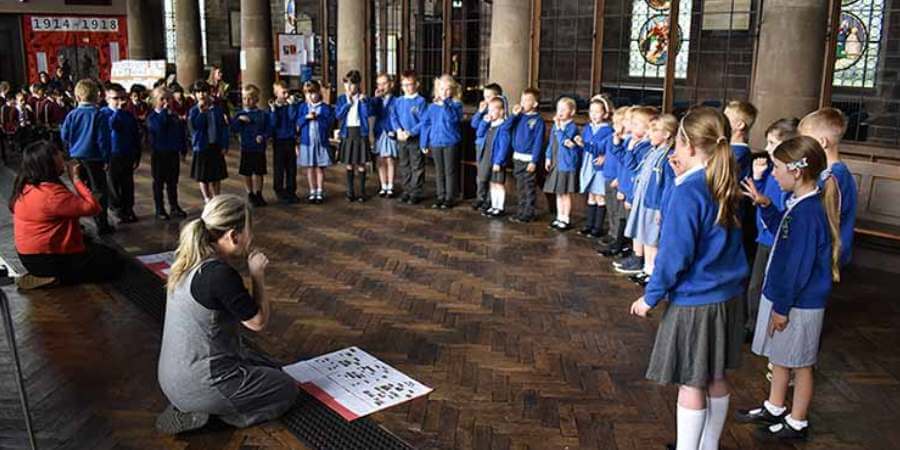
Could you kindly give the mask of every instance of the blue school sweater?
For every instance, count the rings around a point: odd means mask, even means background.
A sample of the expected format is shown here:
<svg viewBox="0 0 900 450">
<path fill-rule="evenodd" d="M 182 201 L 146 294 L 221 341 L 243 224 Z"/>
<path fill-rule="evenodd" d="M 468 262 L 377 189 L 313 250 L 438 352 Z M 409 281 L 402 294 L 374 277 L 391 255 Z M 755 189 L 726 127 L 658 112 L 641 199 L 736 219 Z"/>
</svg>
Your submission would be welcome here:
<svg viewBox="0 0 900 450">
<path fill-rule="evenodd" d="M 719 206 L 713 199 L 707 185 L 705 168 L 698 166 L 677 178 L 669 196 L 669 203 L 663 214 L 660 243 L 654 271 L 645 290 L 645 301 L 651 308 L 667 297 L 672 305 L 693 306 L 725 302 L 741 294 L 749 271 L 742 243 L 742 235 L 739 227 L 726 228 L 716 223 Z"/>
<path fill-rule="evenodd" d="M 583 126 L 581 135 L 584 143 L 585 158 L 590 157 L 593 162 L 598 156 L 606 154 L 606 140 L 610 138 L 613 132 L 613 128 L 606 123 L 595 125 L 590 123 Z M 602 171 L 604 164 L 593 164 L 595 171 Z"/>
<path fill-rule="evenodd" d="M 267 141 L 271 134 L 270 114 L 258 108 L 250 109 L 245 109 L 237 112 L 231 120 L 231 131 L 238 134 L 240 139 L 240 148 L 242 152 L 266 152 Z M 241 116 L 246 116 L 250 118 L 250 122 L 246 123 L 240 120 Z M 263 137 L 263 143 L 257 143 L 257 137 Z"/>
<path fill-rule="evenodd" d="M 403 96 L 398 98 L 393 110 L 394 118 L 395 131 L 401 129 L 409 133 L 411 137 L 418 137 L 421 133 L 422 119 L 427 107 L 425 99 L 417 93 L 413 96 Z"/>
<path fill-rule="evenodd" d="M 748 144 L 742 143 L 731 143 L 731 149 L 738 166 L 739 176 L 738 181 L 742 180 L 751 175 L 752 175 L 752 166 L 753 154 Z"/>
<path fill-rule="evenodd" d="M 618 145 L 614 143 L 614 137 L 612 135 L 604 142 L 606 156 L 602 170 L 604 177 L 607 182 L 617 179 L 618 174 L 621 163 L 621 154 L 624 148 L 621 142 Z"/>
<path fill-rule="evenodd" d="M 78 160 L 108 162 L 110 154 L 110 132 L 108 119 L 100 113 L 99 108 L 94 105 L 82 102 L 77 108 L 69 112 L 65 118 L 60 130 L 62 140 L 67 146 L 71 157 Z"/>
<path fill-rule="evenodd" d="M 844 267 L 851 261 L 855 222 L 856 222 L 857 197 L 858 193 L 857 186 L 854 178 L 847 165 L 843 161 L 838 161 L 822 173 L 819 184 L 819 189 L 824 189 L 824 181 L 830 176 L 834 176 L 837 182 L 840 194 L 840 235 L 841 239 L 840 266 Z"/>
<path fill-rule="evenodd" d="M 381 97 L 370 100 L 370 106 L 372 114 L 376 117 L 374 128 L 375 137 L 378 138 L 385 133 L 389 133 L 389 136 L 393 137 L 397 127 L 394 122 L 394 110 L 397 103 L 397 98 L 393 95 Z"/>
<path fill-rule="evenodd" d="M 763 295 L 773 303 L 773 310 L 782 315 L 788 315 L 791 308 L 810 309 L 824 308 L 832 287 L 831 258 L 831 239 L 828 222 L 818 190 L 799 198 L 789 198 L 786 203 L 787 208 L 783 213 L 774 207 L 763 208 L 763 215 L 768 228 L 777 231 L 766 273 L 763 290 Z"/>
<path fill-rule="evenodd" d="M 329 136 L 331 127 L 335 119 L 334 111 L 331 106 L 325 103 L 321 103 L 319 107 L 319 112 L 315 119 L 318 123 L 319 143 L 326 148 L 330 148 Z M 299 131 L 301 145 L 310 145 L 310 136 L 307 116 L 309 113 L 309 104 L 303 103 L 297 108 L 297 127 Z"/>
<path fill-rule="evenodd" d="M 461 140 L 461 136 L 459 123 L 462 118 L 462 103 L 456 99 L 446 101 L 441 104 L 433 103 L 428 105 L 422 117 L 420 139 L 420 148 L 425 149 L 440 147 L 452 147 L 458 144 Z"/>
<path fill-rule="evenodd" d="M 567 140 L 573 140 L 578 133 L 577 126 L 571 121 L 560 130 L 554 123 L 551 133 L 550 140 L 546 148 L 545 155 L 546 160 L 556 165 L 556 170 L 560 172 L 575 172 L 579 170 L 581 161 L 582 151 L 581 147 L 576 145 L 571 148 L 567 148 L 563 143 Z M 554 138 L 557 142 L 557 161 L 552 161 L 552 149 Z"/>
<path fill-rule="evenodd" d="M 157 152 L 173 152 L 186 153 L 186 144 L 184 124 L 176 114 L 167 109 L 163 109 L 159 111 L 153 110 L 148 114 L 147 121 L 148 136 L 152 151 Z"/>
<path fill-rule="evenodd" d="M 101 113 L 108 118 L 111 133 L 110 138 L 110 152 L 111 156 L 120 156 L 135 157 L 139 158 L 141 153 L 141 135 L 140 126 L 132 113 L 123 109 L 114 111 L 110 108 L 106 107 L 101 109 Z"/>
<path fill-rule="evenodd" d="M 639 169 L 640 164 L 653 147 L 648 138 L 635 143 L 634 149 L 627 150 L 627 143 L 621 159 L 621 163 L 619 167 L 619 174 L 617 178 L 619 183 L 618 191 L 624 194 L 628 203 L 632 203 L 634 196 L 634 185 Z"/>
<path fill-rule="evenodd" d="M 664 203 L 664 196 L 667 190 L 671 189 L 675 179 L 675 173 L 668 161 L 668 156 L 672 154 L 673 148 L 661 154 L 659 158 L 654 161 L 647 161 L 645 164 L 653 163 L 653 170 L 644 195 L 643 202 L 644 207 L 653 210 L 661 211 Z"/>
<path fill-rule="evenodd" d="M 338 98 L 336 105 L 336 118 L 341 121 L 340 130 L 340 138 L 347 138 L 347 128 L 346 119 L 351 107 L 351 103 L 346 95 L 342 94 Z M 359 130 L 362 137 L 368 136 L 369 132 L 369 117 L 373 115 L 370 109 L 370 100 L 367 96 L 366 98 L 359 100 L 357 108 L 359 120 Z"/>
<path fill-rule="evenodd" d="M 205 112 L 201 112 L 199 106 L 195 106 L 189 111 L 188 121 L 191 127 L 192 143 L 193 152 L 197 153 L 206 150 L 209 145 L 218 145 L 220 150 L 227 150 L 229 138 L 229 126 L 223 109 L 217 105 L 213 105 Z M 209 120 L 215 120 L 216 128 L 216 136 L 209 136 Z"/>
<path fill-rule="evenodd" d="M 784 202 L 787 196 L 781 189 L 774 177 L 771 174 L 771 168 L 764 173 L 763 178 L 754 181 L 755 186 L 758 191 L 770 199 L 772 203 L 770 207 L 774 207 L 779 211 L 783 211 L 785 207 Z M 768 229 L 763 218 L 763 208 L 757 205 L 756 212 L 757 230 L 758 230 L 756 242 L 771 248 L 774 241 L 774 230 Z"/>
<path fill-rule="evenodd" d="M 296 140 L 296 117 L 298 105 L 294 104 L 287 104 L 283 105 L 277 105 L 273 106 L 269 114 L 269 122 L 271 126 L 274 139 L 279 140 Z"/>
<path fill-rule="evenodd" d="M 476 132 L 476 136 L 482 139 L 483 144 L 485 142 L 489 131 L 493 128 L 497 128 L 492 142 L 491 155 L 491 161 L 492 165 L 499 165 L 503 166 L 506 162 L 511 152 L 511 138 L 512 118 L 507 118 L 500 123 L 495 125 L 490 122 L 482 120 Z"/>
<path fill-rule="evenodd" d="M 514 154 L 514 158 L 536 164 L 540 162 L 544 136 L 545 126 L 541 116 L 537 111 L 529 114 L 522 113 L 512 116 L 513 125 L 512 147 Z"/>
</svg>

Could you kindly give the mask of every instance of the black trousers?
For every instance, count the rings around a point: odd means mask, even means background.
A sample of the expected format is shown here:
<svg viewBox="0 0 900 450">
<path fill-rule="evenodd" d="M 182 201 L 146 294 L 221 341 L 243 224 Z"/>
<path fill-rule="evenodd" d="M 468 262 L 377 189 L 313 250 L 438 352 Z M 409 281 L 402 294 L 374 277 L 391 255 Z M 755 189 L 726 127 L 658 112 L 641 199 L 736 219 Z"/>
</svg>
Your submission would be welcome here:
<svg viewBox="0 0 900 450">
<path fill-rule="evenodd" d="M 419 147 L 418 139 L 414 138 L 408 140 L 398 142 L 399 160 L 399 168 L 400 180 L 404 190 L 404 194 L 414 198 L 420 199 L 424 197 L 425 167 L 425 156 Z"/>
<path fill-rule="evenodd" d="M 120 275 L 123 267 L 123 261 L 116 251 L 104 245 L 87 242 L 85 252 L 73 254 L 56 254 L 18 255 L 21 262 L 31 275 L 43 277 L 55 277 L 63 284 L 93 283 L 106 281 L 115 279 Z"/>
<path fill-rule="evenodd" d="M 132 212 L 134 205 L 134 158 L 131 156 L 120 156 L 116 155 L 111 158 L 107 171 L 109 187 L 110 199 L 109 203 L 113 210 L 117 211 L 119 214 Z"/>
<path fill-rule="evenodd" d="M 165 188 L 170 208 L 173 209 L 178 208 L 178 184 L 180 172 L 180 154 L 177 152 L 153 152 L 151 155 L 151 172 L 153 180 L 152 185 L 153 195 L 156 212 L 164 212 L 166 211 L 163 199 L 163 192 Z"/>
<path fill-rule="evenodd" d="M 294 140 L 290 139 L 275 139 L 273 149 L 273 189 L 279 198 L 284 198 L 296 195 L 296 176 L 297 168 L 295 146 Z"/>
<path fill-rule="evenodd" d="M 522 161 L 514 161 L 514 175 L 516 179 L 518 202 L 518 209 L 517 213 L 519 217 L 533 218 L 536 214 L 536 172 L 528 172 L 527 168 L 530 163 Z"/>
<path fill-rule="evenodd" d="M 435 166 L 436 197 L 438 201 L 451 202 L 457 201 L 458 193 L 459 163 L 459 155 L 457 146 L 451 147 L 435 147 L 431 148 Z"/>
<path fill-rule="evenodd" d="M 93 218 L 98 227 L 105 228 L 109 223 L 108 219 L 109 191 L 107 181 L 107 175 L 104 169 L 104 163 L 100 161 L 94 161 L 78 160 L 81 165 L 79 176 L 86 183 L 95 199 L 101 204 L 101 211 Z"/>
</svg>

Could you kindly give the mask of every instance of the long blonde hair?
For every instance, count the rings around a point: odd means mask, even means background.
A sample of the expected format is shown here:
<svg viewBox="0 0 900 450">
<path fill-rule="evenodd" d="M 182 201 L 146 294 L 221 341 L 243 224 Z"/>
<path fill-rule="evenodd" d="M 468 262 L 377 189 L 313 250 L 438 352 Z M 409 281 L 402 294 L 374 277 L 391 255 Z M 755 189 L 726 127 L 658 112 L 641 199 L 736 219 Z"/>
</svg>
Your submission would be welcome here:
<svg viewBox="0 0 900 450">
<path fill-rule="evenodd" d="M 228 194 L 222 194 L 215 197 L 205 206 L 200 218 L 191 221 L 182 228 L 179 238 L 179 244 L 175 252 L 175 261 L 170 270 L 167 287 L 171 291 L 186 277 L 188 273 L 204 261 L 216 254 L 215 243 L 228 231 L 242 232 L 245 228 L 251 226 L 251 211 L 245 199 L 236 195 Z"/>
<path fill-rule="evenodd" d="M 738 215 L 738 207 L 741 197 L 738 179 L 739 173 L 736 161 L 730 147 L 730 140 L 731 132 L 728 120 L 720 111 L 709 107 L 698 107 L 689 111 L 682 120 L 678 131 L 679 139 L 684 139 L 691 146 L 707 156 L 706 173 L 706 180 L 712 196 L 718 207 L 717 223 L 727 228 L 740 226 Z"/>
<path fill-rule="evenodd" d="M 812 137 L 802 136 L 797 136 L 782 142 L 773 152 L 773 157 L 784 163 L 788 164 L 802 160 L 806 162 L 805 167 L 800 168 L 801 175 L 804 181 L 817 183 L 821 174 L 827 167 L 827 158 L 824 150 L 818 141 Z M 829 230 L 832 240 L 831 256 L 832 260 L 832 279 L 836 282 L 840 281 L 840 251 L 841 247 L 840 228 L 839 192 L 834 177 L 830 176 L 826 180 L 821 199 L 828 220 Z"/>
</svg>

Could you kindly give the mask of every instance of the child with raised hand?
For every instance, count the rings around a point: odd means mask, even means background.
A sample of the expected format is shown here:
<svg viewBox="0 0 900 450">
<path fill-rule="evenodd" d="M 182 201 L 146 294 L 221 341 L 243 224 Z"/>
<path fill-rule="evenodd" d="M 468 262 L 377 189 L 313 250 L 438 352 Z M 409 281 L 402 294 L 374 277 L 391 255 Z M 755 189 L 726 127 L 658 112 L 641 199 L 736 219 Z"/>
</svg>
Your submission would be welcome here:
<svg viewBox="0 0 900 450">
<path fill-rule="evenodd" d="M 603 169 L 606 157 L 606 142 L 613 133 L 613 128 L 609 122 L 612 117 L 613 111 L 611 99 L 603 95 L 597 95 L 590 101 L 589 112 L 590 123 L 583 127 L 580 142 L 585 151 L 584 157 L 581 164 L 580 177 L 581 192 L 587 196 L 586 219 L 585 226 L 577 233 L 581 235 L 599 238 L 602 234 L 603 223 L 606 215 L 605 180 Z"/>
<path fill-rule="evenodd" d="M 433 101 L 427 108 L 422 119 L 420 139 L 420 146 L 423 152 L 432 154 L 435 165 L 436 199 L 430 208 L 446 210 L 455 206 L 458 195 L 459 145 L 461 138 L 460 128 L 459 124 L 462 117 L 462 103 L 459 99 L 460 93 L 459 85 L 451 75 L 445 74 L 435 80 Z"/>
<path fill-rule="evenodd" d="M 568 97 L 563 97 L 557 102 L 553 128 L 545 154 L 545 170 L 549 173 L 543 188 L 545 193 L 551 193 L 556 195 L 557 217 L 550 223 L 550 228 L 563 232 L 572 229 L 570 218 L 573 194 L 579 192 L 578 185 L 578 169 L 581 159 L 581 148 L 576 141 L 578 131 L 573 119 L 576 108 L 575 100 Z"/>
<path fill-rule="evenodd" d="M 738 203 L 741 195 L 737 179 L 738 172 L 729 145 L 730 132 L 726 118 L 718 110 L 706 107 L 693 108 L 682 120 L 676 138 L 674 160 L 676 177 L 667 209 L 678 213 L 666 215 L 662 222 L 661 237 L 654 273 L 645 289 L 645 295 L 631 304 L 631 314 L 644 317 L 665 298 L 670 302 L 662 316 L 646 376 L 650 380 L 679 386 L 676 414 L 677 420 L 677 449 L 717 449 L 728 411 L 730 397 L 726 371 L 738 367 L 743 339 L 742 294 L 748 269 L 741 242 L 738 212 Z"/>
<path fill-rule="evenodd" d="M 265 153 L 272 130 L 269 113 L 258 108 L 260 90 L 256 85 L 248 84 L 242 90 L 242 109 L 235 114 L 231 121 L 231 130 L 239 135 L 241 155 L 239 172 L 244 178 L 248 199 L 253 206 L 259 207 L 267 205 L 262 193 L 264 178 L 267 172 Z"/>
<path fill-rule="evenodd" d="M 369 161 L 370 155 L 368 136 L 369 132 L 369 118 L 371 113 L 369 100 L 361 90 L 362 77 L 358 70 L 352 70 L 343 78 L 345 93 L 338 97 L 336 108 L 336 117 L 340 122 L 340 162 L 345 165 L 347 186 L 346 199 L 351 202 L 355 201 L 362 202 L 367 201 L 366 190 L 366 165 Z M 359 183 L 358 196 L 355 187 L 355 177 L 358 177 Z"/>
<path fill-rule="evenodd" d="M 306 169 L 309 188 L 308 201 L 314 204 L 320 204 L 324 202 L 324 193 L 323 189 L 324 177 L 324 168 L 332 164 L 330 154 L 329 131 L 334 121 L 334 112 L 331 106 L 322 101 L 321 86 L 317 81 L 313 80 L 305 82 L 303 89 L 306 101 L 297 108 L 297 125 L 300 143 L 297 162 L 298 166 Z"/>
<path fill-rule="evenodd" d="M 806 440 L 808 433 L 808 411 L 813 393 L 813 367 L 817 361 L 826 303 L 834 282 L 839 281 L 840 243 L 837 197 L 821 196 L 818 185 L 821 174 L 827 167 L 827 157 L 820 144 L 814 138 L 799 136 L 783 142 L 774 150 L 772 175 L 783 191 L 792 194 L 785 202 L 785 210 L 781 211 L 771 206 L 771 200 L 759 192 L 749 179 L 743 183 L 746 195 L 761 207 L 766 227 L 776 232 L 767 268 L 752 347 L 754 353 L 768 358 L 774 368 L 769 397 L 759 408 L 738 410 L 736 420 L 763 424 L 754 435 L 760 439 L 789 441 Z M 794 390 L 790 414 L 786 402 L 791 371 L 794 375 Z"/>
</svg>

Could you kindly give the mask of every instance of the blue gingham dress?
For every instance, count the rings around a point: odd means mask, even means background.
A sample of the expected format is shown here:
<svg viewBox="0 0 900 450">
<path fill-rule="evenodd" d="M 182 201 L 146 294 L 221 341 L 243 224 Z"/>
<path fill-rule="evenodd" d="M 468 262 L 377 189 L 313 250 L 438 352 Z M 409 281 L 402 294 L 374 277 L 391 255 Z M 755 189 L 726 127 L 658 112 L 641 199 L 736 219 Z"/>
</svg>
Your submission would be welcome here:
<svg viewBox="0 0 900 450">
<path fill-rule="evenodd" d="M 645 155 L 644 159 L 640 162 L 638 175 L 635 180 L 634 197 L 631 210 L 626 223 L 625 235 L 642 244 L 658 246 L 661 226 L 655 218 L 660 214 L 659 210 L 651 209 L 644 206 L 644 198 L 648 185 L 651 181 L 654 169 L 658 166 L 660 158 L 665 158 L 670 148 L 663 146 L 653 149 Z"/>
<path fill-rule="evenodd" d="M 297 160 L 297 165 L 301 167 L 326 167 L 332 164 L 331 158 L 326 144 L 320 141 L 319 124 L 317 120 L 311 120 L 307 122 L 309 137 L 309 145 L 300 144 L 300 151 Z M 310 107 L 310 111 L 319 114 L 321 105 Z"/>
</svg>

